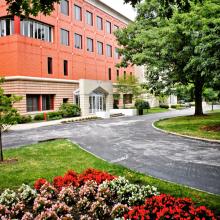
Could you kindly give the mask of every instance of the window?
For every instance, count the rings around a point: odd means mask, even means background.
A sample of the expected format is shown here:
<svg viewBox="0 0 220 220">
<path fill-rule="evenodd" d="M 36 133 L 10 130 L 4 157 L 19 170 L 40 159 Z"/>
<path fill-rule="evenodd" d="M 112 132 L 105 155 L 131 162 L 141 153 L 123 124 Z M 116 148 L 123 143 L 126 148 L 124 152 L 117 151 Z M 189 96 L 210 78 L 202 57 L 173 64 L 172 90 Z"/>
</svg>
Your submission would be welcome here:
<svg viewBox="0 0 220 220">
<path fill-rule="evenodd" d="M 53 71 L 52 64 L 53 66 L 52 62 L 52 58 L 50 57 L 48 57 L 48 74 L 52 74 L 53 72 Z"/>
<path fill-rule="evenodd" d="M 6 36 L 8 35 L 12 35 L 14 32 L 14 20 L 10 19 L 11 18 L 7 18 L 5 19 L 1 19 L 0 22 L 0 37 Z"/>
<path fill-rule="evenodd" d="M 93 26 L 93 13 L 92 13 L 88 11 L 86 11 L 86 23 L 89 25 Z"/>
<path fill-rule="evenodd" d="M 67 46 L 69 46 L 69 31 L 62 29 L 61 30 L 61 37 L 60 41 L 61 39 L 61 44 Z"/>
<path fill-rule="evenodd" d="M 53 28 L 50 26 L 43 23 L 34 21 L 35 20 L 27 19 L 23 19 L 25 20 L 21 20 L 21 34 L 28 37 L 38 39 L 49 42 L 52 42 L 52 34 Z"/>
<path fill-rule="evenodd" d="M 26 102 L 27 112 L 41 111 L 40 110 L 40 95 L 26 95 Z"/>
<path fill-rule="evenodd" d="M 124 71 L 124 79 L 126 79 L 126 71 Z"/>
<path fill-rule="evenodd" d="M 82 8 L 80 6 L 74 5 L 74 12 L 75 20 L 82 21 Z"/>
<path fill-rule="evenodd" d="M 113 26 L 114 30 L 115 31 L 119 29 L 119 26 L 115 25 Z"/>
<path fill-rule="evenodd" d="M 112 46 L 107 44 L 106 47 L 107 58 L 108 57 L 112 57 Z"/>
<path fill-rule="evenodd" d="M 108 69 L 108 75 L 110 81 L 112 79 L 111 74 L 111 68 Z"/>
<path fill-rule="evenodd" d="M 87 51 L 92 52 L 94 51 L 93 43 L 93 39 L 89 38 L 87 38 Z"/>
<path fill-rule="evenodd" d="M 64 76 L 68 76 L 68 61 L 66 60 L 64 60 L 63 65 Z"/>
<path fill-rule="evenodd" d="M 60 6 L 61 8 L 61 13 L 65 15 L 69 15 L 69 1 L 67 0 L 61 0 Z"/>
<path fill-rule="evenodd" d="M 75 33 L 74 37 L 75 35 L 75 48 L 82 49 L 82 35 L 77 34 Z"/>
<path fill-rule="evenodd" d="M 63 103 L 68 103 L 68 98 L 63 98 Z"/>
<path fill-rule="evenodd" d="M 120 76 L 119 75 L 119 70 L 118 69 L 116 73 L 117 75 L 117 79 L 118 81 Z"/>
<path fill-rule="evenodd" d="M 115 48 L 115 57 L 116 59 L 120 59 L 119 50 L 118 48 Z"/>
<path fill-rule="evenodd" d="M 107 21 L 106 22 L 106 32 L 110 34 L 111 34 L 111 22 Z"/>
<path fill-rule="evenodd" d="M 75 96 L 75 104 L 80 107 L 80 95 L 78 94 L 76 95 Z"/>
<path fill-rule="evenodd" d="M 42 110 L 44 111 L 49 110 L 53 110 L 54 95 L 42 95 Z"/>
<path fill-rule="evenodd" d="M 124 104 L 132 104 L 132 94 L 124 94 L 123 96 L 123 100 Z"/>
<path fill-rule="evenodd" d="M 96 19 L 97 23 L 97 26 L 98 30 L 103 30 L 103 19 L 101 17 L 97 16 L 97 21 Z"/>
<path fill-rule="evenodd" d="M 97 42 L 97 52 L 99 55 L 103 55 L 103 43 L 98 41 Z"/>
</svg>

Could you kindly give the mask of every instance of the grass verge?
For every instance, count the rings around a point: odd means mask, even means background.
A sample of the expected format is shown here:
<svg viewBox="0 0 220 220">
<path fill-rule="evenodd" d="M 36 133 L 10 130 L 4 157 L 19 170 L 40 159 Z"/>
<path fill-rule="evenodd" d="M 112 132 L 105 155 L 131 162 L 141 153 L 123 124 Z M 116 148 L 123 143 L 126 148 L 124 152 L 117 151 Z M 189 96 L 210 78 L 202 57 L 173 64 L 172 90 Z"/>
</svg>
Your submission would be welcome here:
<svg viewBox="0 0 220 220">
<path fill-rule="evenodd" d="M 199 205 L 204 205 L 210 208 L 218 215 L 220 214 L 220 196 L 210 194 L 192 189 L 176 184 L 166 182 L 131 170 L 119 165 L 109 163 L 98 158 L 86 152 L 74 144 L 67 140 L 55 140 L 57 141 L 46 142 L 15 149 L 9 149 L 4 151 L 5 159 L 10 158 L 17 158 L 19 162 L 12 164 L 0 164 L 0 189 L 1 191 L 6 188 L 16 189 L 23 183 L 32 185 L 37 178 L 44 178 L 51 180 L 55 176 L 64 174 L 67 170 L 72 169 L 78 172 L 81 172 L 89 167 L 105 171 L 118 176 L 124 176 L 131 181 L 135 183 L 148 184 L 156 186 L 161 193 L 167 193 L 177 197 L 190 197 Z"/>
<path fill-rule="evenodd" d="M 216 113 L 211 113 L 207 115 L 201 116 L 191 116 L 179 117 L 168 119 L 161 120 L 157 122 L 155 122 L 155 126 L 159 128 L 167 131 L 174 132 L 181 134 L 186 135 L 203 138 L 206 138 L 212 140 L 220 140 L 220 132 L 216 129 L 211 129 L 212 127 L 216 127 L 220 126 L 220 112 L 214 112 Z M 207 129 L 205 128 L 210 128 L 211 130 Z"/>
<path fill-rule="evenodd" d="M 169 111 L 169 109 L 162 108 L 158 107 L 154 107 L 152 108 L 148 109 L 150 110 L 144 109 L 144 115 L 149 114 L 156 113 L 160 113 Z"/>
</svg>

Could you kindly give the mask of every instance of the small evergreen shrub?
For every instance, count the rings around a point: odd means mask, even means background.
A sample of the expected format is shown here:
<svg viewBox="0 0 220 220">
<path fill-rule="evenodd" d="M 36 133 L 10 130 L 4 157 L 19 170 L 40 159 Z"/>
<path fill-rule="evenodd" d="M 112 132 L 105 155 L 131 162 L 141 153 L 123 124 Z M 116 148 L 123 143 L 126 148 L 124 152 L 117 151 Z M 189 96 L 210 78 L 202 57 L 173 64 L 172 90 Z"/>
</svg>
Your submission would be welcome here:
<svg viewBox="0 0 220 220">
<path fill-rule="evenodd" d="M 58 120 L 62 118 L 62 113 L 58 111 L 54 111 L 56 112 L 51 112 L 47 113 L 47 120 Z"/>
<path fill-rule="evenodd" d="M 143 115 L 143 110 L 146 109 L 150 109 L 150 105 L 149 102 L 146 101 L 141 99 L 137 99 L 135 103 L 135 106 L 138 111 L 139 111 L 139 115 Z"/>
<path fill-rule="evenodd" d="M 38 114 L 34 116 L 34 120 L 38 120 L 36 121 L 40 120 L 44 120 L 44 115 L 45 114 L 42 113 Z"/>
<path fill-rule="evenodd" d="M 162 108 L 169 109 L 169 106 L 164 104 L 160 104 L 159 107 Z"/>
<path fill-rule="evenodd" d="M 18 124 L 22 124 L 31 122 L 32 121 L 32 117 L 29 115 L 20 115 L 18 118 Z"/>
<path fill-rule="evenodd" d="M 69 117 L 73 117 L 80 116 L 80 111 L 81 113 L 80 107 L 74 104 L 66 103 L 64 103 L 60 106 L 59 111 L 60 111 L 62 116 L 65 118 Z"/>
</svg>

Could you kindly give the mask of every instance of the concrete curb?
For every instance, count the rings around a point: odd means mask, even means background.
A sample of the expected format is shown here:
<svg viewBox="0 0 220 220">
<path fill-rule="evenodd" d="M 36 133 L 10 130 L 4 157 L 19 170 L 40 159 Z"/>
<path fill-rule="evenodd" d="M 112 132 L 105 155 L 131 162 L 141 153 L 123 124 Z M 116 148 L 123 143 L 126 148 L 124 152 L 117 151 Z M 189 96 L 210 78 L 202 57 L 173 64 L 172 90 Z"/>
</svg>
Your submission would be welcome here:
<svg viewBox="0 0 220 220">
<path fill-rule="evenodd" d="M 215 143 L 220 144 L 220 140 L 212 140 L 204 138 L 195 137 L 181 134 L 174 132 L 167 131 L 159 128 L 155 126 L 155 123 L 160 121 L 161 120 L 157 120 L 153 122 L 152 121 L 152 126 L 154 129 L 164 133 L 173 135 L 186 138 L 194 140 L 202 141 L 210 143 Z M 171 118 L 166 118 L 164 119 L 160 119 L 163 120 L 169 119 Z"/>
</svg>

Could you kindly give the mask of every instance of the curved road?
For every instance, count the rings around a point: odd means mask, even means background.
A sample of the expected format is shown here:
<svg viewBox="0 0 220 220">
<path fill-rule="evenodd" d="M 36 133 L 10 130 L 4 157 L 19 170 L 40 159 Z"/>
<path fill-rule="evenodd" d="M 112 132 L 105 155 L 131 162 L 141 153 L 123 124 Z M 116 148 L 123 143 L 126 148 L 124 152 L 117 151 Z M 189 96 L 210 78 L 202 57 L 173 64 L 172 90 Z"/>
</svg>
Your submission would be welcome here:
<svg viewBox="0 0 220 220">
<path fill-rule="evenodd" d="M 67 138 L 83 147 L 83 148 L 108 161 L 126 166 L 134 170 L 154 176 L 163 179 L 182 184 L 216 194 L 220 194 L 220 144 L 216 143 L 209 143 L 166 134 L 156 130 L 151 126 L 152 122 L 161 118 L 192 114 L 192 110 L 173 111 L 165 113 L 153 114 L 144 116 L 128 117 L 112 119 L 100 120 L 66 124 L 44 127 L 22 131 L 9 131 L 3 135 L 3 140 L 5 148 L 19 146 L 36 143 L 39 141 L 57 138 Z"/>
</svg>

